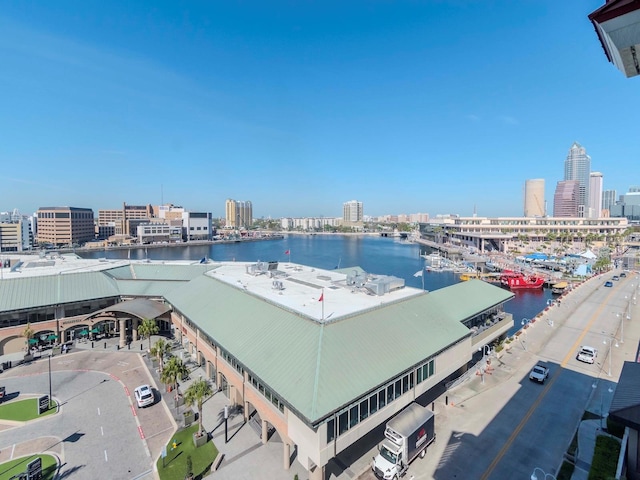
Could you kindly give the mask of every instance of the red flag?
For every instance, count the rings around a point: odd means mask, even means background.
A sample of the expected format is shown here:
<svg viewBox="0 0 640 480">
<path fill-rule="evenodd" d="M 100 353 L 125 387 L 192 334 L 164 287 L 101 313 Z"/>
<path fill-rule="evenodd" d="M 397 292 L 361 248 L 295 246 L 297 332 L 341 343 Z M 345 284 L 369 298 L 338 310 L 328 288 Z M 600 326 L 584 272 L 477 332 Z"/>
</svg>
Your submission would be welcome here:
<svg viewBox="0 0 640 480">
<path fill-rule="evenodd" d="M 290 255 L 290 250 L 287 250 L 283 253 L 286 255 Z"/>
<path fill-rule="evenodd" d="M 322 293 L 318 301 L 322 302 L 323 300 L 323 298 L 324 294 Z"/>
</svg>

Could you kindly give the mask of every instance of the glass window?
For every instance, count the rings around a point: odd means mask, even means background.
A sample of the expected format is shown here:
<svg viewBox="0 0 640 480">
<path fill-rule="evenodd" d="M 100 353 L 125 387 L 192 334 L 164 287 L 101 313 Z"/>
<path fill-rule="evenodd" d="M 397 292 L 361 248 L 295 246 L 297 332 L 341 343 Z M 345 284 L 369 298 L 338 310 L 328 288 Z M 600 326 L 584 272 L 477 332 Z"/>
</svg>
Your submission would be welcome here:
<svg viewBox="0 0 640 480">
<path fill-rule="evenodd" d="M 432 359 L 429 363 L 429 376 L 435 375 L 434 374 L 434 365 L 435 361 L 433 360 Z"/>
<path fill-rule="evenodd" d="M 409 387 L 409 376 L 407 375 L 402 378 L 402 393 L 406 393 L 408 391 Z"/>
<path fill-rule="evenodd" d="M 428 372 L 428 364 L 424 364 L 422 368 L 422 375 L 425 380 L 429 377 Z"/>
<path fill-rule="evenodd" d="M 378 404 L 379 408 L 383 408 L 386 404 L 385 389 L 383 389 L 378 392 Z"/>
<path fill-rule="evenodd" d="M 339 417 L 339 435 L 341 435 L 347 431 L 349 427 L 348 426 L 348 412 L 344 411 Z"/>
<path fill-rule="evenodd" d="M 332 419 L 327 422 L 327 443 L 328 443 L 334 440 L 335 436 L 335 421 L 336 420 Z"/>
<path fill-rule="evenodd" d="M 409 379 L 409 387 L 411 390 L 414 386 L 414 373 L 412 372 L 408 375 Z"/>
<path fill-rule="evenodd" d="M 393 398 L 398 398 L 401 394 L 401 389 L 402 385 L 401 384 L 401 380 L 397 380 L 395 383 L 395 397 Z"/>
<path fill-rule="evenodd" d="M 422 367 L 421 367 L 416 370 L 417 379 L 417 383 L 421 383 L 423 379 L 422 372 Z"/>
<path fill-rule="evenodd" d="M 350 427 L 356 426 L 359 421 L 358 414 L 358 407 L 357 405 L 350 408 Z"/>
<path fill-rule="evenodd" d="M 368 399 L 361 402 L 359 407 L 360 413 L 360 421 L 361 421 L 367 418 L 369 414 L 369 401 Z"/>
<path fill-rule="evenodd" d="M 373 414 L 377 411 L 378 407 L 378 394 L 376 393 L 370 397 L 369 408 L 371 414 Z"/>
<path fill-rule="evenodd" d="M 387 404 L 391 403 L 392 402 L 394 398 L 393 393 L 393 384 L 392 384 L 387 387 Z"/>
</svg>

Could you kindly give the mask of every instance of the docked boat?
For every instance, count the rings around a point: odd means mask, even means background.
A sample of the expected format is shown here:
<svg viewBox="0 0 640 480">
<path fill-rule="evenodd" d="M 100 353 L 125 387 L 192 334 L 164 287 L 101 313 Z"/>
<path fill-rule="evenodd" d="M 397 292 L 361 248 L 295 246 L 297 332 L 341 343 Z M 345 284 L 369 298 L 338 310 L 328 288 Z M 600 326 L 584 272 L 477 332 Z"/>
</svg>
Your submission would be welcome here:
<svg viewBox="0 0 640 480">
<path fill-rule="evenodd" d="M 558 282 L 560 283 L 553 284 L 552 287 L 552 293 L 558 295 L 563 294 L 568 287 L 568 283 L 566 282 Z"/>
<path fill-rule="evenodd" d="M 506 278 L 507 285 L 511 290 L 525 289 L 538 289 L 543 287 L 545 280 L 543 277 L 533 276 L 520 275 L 518 276 L 511 276 Z"/>
</svg>

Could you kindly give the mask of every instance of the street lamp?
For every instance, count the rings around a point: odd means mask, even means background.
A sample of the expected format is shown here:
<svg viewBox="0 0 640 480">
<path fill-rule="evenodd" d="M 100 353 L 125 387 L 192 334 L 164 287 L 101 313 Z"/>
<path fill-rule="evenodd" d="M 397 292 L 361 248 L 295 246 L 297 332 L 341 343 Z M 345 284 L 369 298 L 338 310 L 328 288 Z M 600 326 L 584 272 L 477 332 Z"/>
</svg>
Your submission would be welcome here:
<svg viewBox="0 0 640 480">
<path fill-rule="evenodd" d="M 548 478 L 553 480 L 557 480 L 556 477 L 549 473 L 547 473 L 539 467 L 535 467 L 533 472 L 531 475 L 531 480 L 545 480 Z M 538 470 L 543 475 L 542 477 L 538 477 L 536 473 Z"/>
<path fill-rule="evenodd" d="M 607 339 L 606 338 L 603 340 L 603 344 L 607 344 L 608 341 L 609 345 L 609 349 L 608 353 L 609 357 L 609 365 L 608 376 L 611 376 L 611 363 L 612 351 L 611 346 L 614 340 L 616 341 L 615 346 L 616 348 L 619 347 L 618 340 L 613 337 Z"/>
</svg>

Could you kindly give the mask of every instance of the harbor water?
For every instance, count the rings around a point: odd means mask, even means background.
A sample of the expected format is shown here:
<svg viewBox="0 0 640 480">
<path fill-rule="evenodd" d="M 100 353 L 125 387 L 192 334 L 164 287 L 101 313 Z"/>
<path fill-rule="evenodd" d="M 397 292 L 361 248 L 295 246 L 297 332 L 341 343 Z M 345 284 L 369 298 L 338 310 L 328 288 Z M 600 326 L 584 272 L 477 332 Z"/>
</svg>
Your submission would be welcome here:
<svg viewBox="0 0 640 480">
<path fill-rule="evenodd" d="M 184 260 L 196 262 L 205 257 L 214 261 L 266 261 L 293 262 L 325 269 L 345 268 L 359 266 L 369 273 L 389 275 L 403 278 L 408 286 L 432 291 L 460 282 L 459 274 L 450 271 L 436 272 L 425 270 L 424 247 L 418 244 L 391 238 L 363 235 L 305 235 L 291 234 L 277 239 L 223 243 L 208 245 L 185 245 L 166 247 L 120 249 L 116 250 L 102 250 L 78 253 L 85 258 L 122 258 L 160 260 Z M 521 327 L 522 320 L 532 318 L 545 308 L 552 295 L 550 289 L 515 291 L 515 298 L 506 303 L 505 310 L 513 315 L 515 324 L 512 333 Z M 422 277 L 414 275 L 422 271 Z"/>
</svg>

